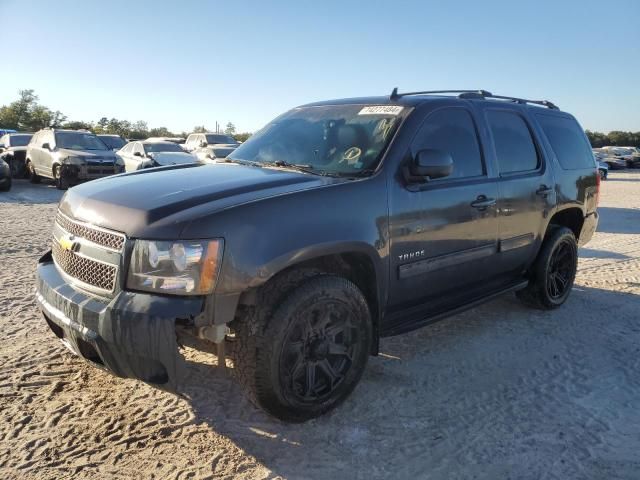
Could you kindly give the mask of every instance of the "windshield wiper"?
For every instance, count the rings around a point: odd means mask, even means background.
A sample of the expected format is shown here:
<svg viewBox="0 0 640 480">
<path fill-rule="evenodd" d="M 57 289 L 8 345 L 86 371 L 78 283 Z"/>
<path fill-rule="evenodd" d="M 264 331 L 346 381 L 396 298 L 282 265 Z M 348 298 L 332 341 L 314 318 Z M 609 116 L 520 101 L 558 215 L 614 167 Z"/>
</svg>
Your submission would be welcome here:
<svg viewBox="0 0 640 480">
<path fill-rule="evenodd" d="M 262 168 L 263 166 L 261 162 L 256 162 L 226 157 L 223 160 L 228 163 L 236 163 L 242 165 L 254 166 L 257 167 Z"/>
<path fill-rule="evenodd" d="M 313 165 L 307 164 L 295 164 L 291 163 L 281 160 L 277 160 L 272 162 L 261 162 L 263 165 L 287 168 L 295 170 L 306 173 L 323 176 L 332 176 L 329 172 L 322 170 L 314 168 Z"/>
</svg>

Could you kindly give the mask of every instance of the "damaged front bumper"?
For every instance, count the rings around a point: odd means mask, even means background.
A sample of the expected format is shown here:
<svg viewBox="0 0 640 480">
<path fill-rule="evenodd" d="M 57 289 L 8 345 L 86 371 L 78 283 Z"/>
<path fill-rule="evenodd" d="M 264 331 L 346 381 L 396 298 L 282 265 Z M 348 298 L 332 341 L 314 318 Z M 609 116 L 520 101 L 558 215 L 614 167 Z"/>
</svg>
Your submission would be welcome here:
<svg viewBox="0 0 640 480">
<path fill-rule="evenodd" d="M 178 392 L 180 379 L 184 378 L 185 361 L 178 349 L 176 334 L 176 323 L 187 324 L 203 312 L 204 301 L 203 297 L 171 297 L 135 292 L 120 291 L 113 298 L 104 299 L 86 294 L 71 285 L 60 275 L 49 253 L 39 260 L 37 271 L 37 284 L 36 299 L 51 330 L 71 350 L 94 365 L 107 370 L 120 377 L 135 378 L 173 392 Z"/>
</svg>

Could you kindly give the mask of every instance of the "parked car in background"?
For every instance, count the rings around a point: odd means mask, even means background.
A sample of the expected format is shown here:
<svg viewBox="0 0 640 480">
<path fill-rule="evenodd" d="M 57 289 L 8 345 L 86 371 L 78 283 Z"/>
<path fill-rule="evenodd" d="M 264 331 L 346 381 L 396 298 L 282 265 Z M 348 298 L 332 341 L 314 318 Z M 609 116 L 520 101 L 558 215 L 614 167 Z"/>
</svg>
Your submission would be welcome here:
<svg viewBox="0 0 640 480">
<path fill-rule="evenodd" d="M 16 133 L 16 130 L 10 129 L 0 128 L 0 136 L 2 136 L 8 133 Z"/>
<path fill-rule="evenodd" d="M 185 150 L 192 152 L 214 146 L 220 147 L 224 146 L 232 148 L 237 148 L 240 144 L 239 142 L 229 135 L 217 133 L 195 133 L 189 135 L 184 145 Z"/>
<path fill-rule="evenodd" d="M 637 147 L 629 146 L 627 147 L 622 147 L 631 155 L 631 159 L 627 161 L 627 166 L 631 168 L 639 168 L 640 166 L 640 147 Z"/>
<path fill-rule="evenodd" d="M 185 139 L 181 137 L 150 137 L 146 139 L 147 141 L 160 142 L 170 142 L 182 145 L 183 144 L 185 143 Z"/>
<path fill-rule="evenodd" d="M 609 167 L 608 167 L 607 163 L 597 160 L 597 166 L 600 177 L 603 181 L 607 179 Z"/>
<path fill-rule="evenodd" d="M 128 142 L 124 138 L 119 135 L 111 134 L 99 134 L 97 135 L 111 150 L 116 151 L 122 148 Z"/>
<path fill-rule="evenodd" d="M 197 148 L 193 153 L 201 162 L 210 163 L 215 163 L 221 161 L 226 161 L 227 156 L 233 152 L 238 147 L 227 145 L 212 145 L 205 147 L 201 148 Z"/>
<path fill-rule="evenodd" d="M 253 402 L 284 421 L 304 421 L 330 411 L 347 398 L 361 378 L 370 355 L 378 355 L 380 338 L 407 332 L 514 290 L 524 303 L 547 311 L 561 306 L 572 292 L 580 246 L 590 241 L 598 222 L 599 177 L 586 135 L 574 117 L 548 102 L 516 99 L 508 104 L 485 91 L 469 92 L 398 94 L 395 89 L 390 96 L 327 101 L 301 106 L 286 112 L 233 152 L 228 163 L 157 168 L 73 188 L 61 201 L 52 232 L 51 249 L 38 262 L 36 299 L 48 326 L 75 354 L 109 371 L 178 391 L 187 369 L 179 347 L 184 343 L 217 349 L 220 367 L 225 365 L 225 342 L 232 337 L 234 370 Z"/>
<path fill-rule="evenodd" d="M 602 148 L 592 149 L 597 160 L 604 162 L 608 165 L 609 169 L 622 169 L 626 168 L 626 161 L 625 159 L 615 155 L 611 152 Z"/>
<path fill-rule="evenodd" d="M 12 183 L 12 178 L 11 169 L 9 165 L 4 160 L 0 159 L 0 191 L 10 191 Z"/>
<path fill-rule="evenodd" d="M 236 141 L 233 137 L 224 134 L 206 133 L 201 134 L 191 134 L 188 138 L 185 144 L 185 149 L 195 154 L 201 162 L 214 162 L 223 160 L 239 146 L 240 142 Z"/>
<path fill-rule="evenodd" d="M 88 131 L 45 128 L 33 135 L 27 149 L 26 158 L 26 166 L 31 183 L 38 183 L 42 177 L 54 180 L 57 188 L 62 190 L 81 182 L 124 172 L 124 164 L 104 142 L 94 134 Z"/>
<path fill-rule="evenodd" d="M 26 172 L 25 162 L 27 146 L 33 134 L 29 133 L 8 133 L 0 137 L 0 158 L 10 165 L 13 178 L 23 178 Z"/>
<path fill-rule="evenodd" d="M 117 152 L 123 161 L 127 172 L 161 166 L 194 163 L 198 161 L 196 156 L 183 150 L 181 146 L 172 142 L 156 141 L 147 140 L 130 142 Z"/>
<path fill-rule="evenodd" d="M 633 153 L 629 150 L 623 147 L 613 146 L 606 146 L 599 149 L 599 150 L 607 154 L 605 162 L 609 165 L 609 169 L 622 169 L 630 167 L 633 161 Z"/>
</svg>

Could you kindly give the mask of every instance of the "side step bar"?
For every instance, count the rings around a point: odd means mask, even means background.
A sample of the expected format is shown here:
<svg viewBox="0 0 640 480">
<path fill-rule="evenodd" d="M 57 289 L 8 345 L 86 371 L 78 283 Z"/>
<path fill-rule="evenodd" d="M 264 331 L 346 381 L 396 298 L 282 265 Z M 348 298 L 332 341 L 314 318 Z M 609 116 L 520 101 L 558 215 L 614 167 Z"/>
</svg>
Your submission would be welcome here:
<svg viewBox="0 0 640 480">
<path fill-rule="evenodd" d="M 506 293 L 516 291 L 526 287 L 528 284 L 528 280 L 523 280 L 510 285 L 491 294 L 471 301 L 452 309 L 444 311 L 429 312 L 428 309 L 429 304 L 424 304 L 413 308 L 412 311 L 401 311 L 391 315 L 383 320 L 380 332 L 380 337 L 388 337 L 403 334 L 465 311 L 492 300 Z"/>
</svg>

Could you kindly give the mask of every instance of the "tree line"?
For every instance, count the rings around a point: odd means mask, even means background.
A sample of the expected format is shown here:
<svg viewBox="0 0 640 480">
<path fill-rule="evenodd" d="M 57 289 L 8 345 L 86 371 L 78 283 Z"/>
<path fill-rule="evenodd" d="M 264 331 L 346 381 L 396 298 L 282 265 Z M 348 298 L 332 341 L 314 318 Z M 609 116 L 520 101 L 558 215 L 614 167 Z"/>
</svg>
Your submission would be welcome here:
<svg viewBox="0 0 640 480">
<path fill-rule="evenodd" d="M 203 126 L 197 126 L 190 132 L 173 132 L 165 127 L 149 128 L 145 121 L 132 122 L 115 118 L 102 117 L 98 120 L 90 122 L 84 121 L 70 120 L 60 111 L 54 111 L 39 103 L 39 98 L 32 89 L 18 90 L 18 99 L 12 103 L 0 107 L 0 128 L 12 129 L 25 132 L 34 132 L 46 127 L 76 129 L 83 129 L 91 131 L 97 134 L 116 134 L 128 139 L 136 140 L 151 137 L 182 137 L 186 138 L 189 133 L 198 133 L 212 131 Z M 232 136 L 239 141 L 244 141 L 252 135 L 248 132 L 238 133 L 234 124 L 229 122 L 221 132 Z"/>
<path fill-rule="evenodd" d="M 587 130 L 586 131 L 587 136 L 593 148 L 599 148 L 605 146 L 631 146 L 640 147 L 640 132 L 612 131 L 606 134 L 604 133 Z"/>
<path fill-rule="evenodd" d="M 0 107 L 0 128 L 7 128 L 21 131 L 34 132 L 46 127 L 53 127 L 75 129 L 85 129 L 98 134 L 102 133 L 117 134 L 128 139 L 144 139 L 150 137 L 186 137 L 190 133 L 200 133 L 210 131 L 206 126 L 195 126 L 191 132 L 173 132 L 164 127 L 149 128 L 145 121 L 132 122 L 113 118 L 102 117 L 98 121 L 92 122 L 70 120 L 58 110 L 54 111 L 40 104 L 34 90 L 27 89 L 18 91 L 19 98 L 10 104 Z M 606 133 L 585 130 L 593 149 L 608 145 L 621 146 L 640 146 L 640 132 L 613 131 Z M 222 132 L 232 136 L 239 141 L 244 141 L 252 135 L 248 132 L 237 133 L 234 123 L 228 122 Z"/>
</svg>

